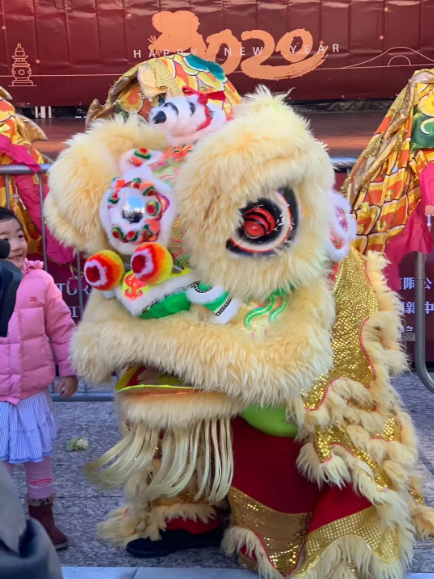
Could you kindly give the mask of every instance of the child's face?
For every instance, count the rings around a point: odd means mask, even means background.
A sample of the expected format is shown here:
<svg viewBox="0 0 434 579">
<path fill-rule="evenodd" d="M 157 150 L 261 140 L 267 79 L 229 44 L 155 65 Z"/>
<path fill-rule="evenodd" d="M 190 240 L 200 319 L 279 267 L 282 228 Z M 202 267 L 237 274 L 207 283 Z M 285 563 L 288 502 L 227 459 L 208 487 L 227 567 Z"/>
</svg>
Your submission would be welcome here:
<svg viewBox="0 0 434 579">
<path fill-rule="evenodd" d="M 21 270 L 23 269 L 28 247 L 27 244 L 22 227 L 16 219 L 11 219 L 4 221 L 0 221 L 0 239 L 6 240 L 10 243 L 11 249 L 8 260 Z"/>
</svg>

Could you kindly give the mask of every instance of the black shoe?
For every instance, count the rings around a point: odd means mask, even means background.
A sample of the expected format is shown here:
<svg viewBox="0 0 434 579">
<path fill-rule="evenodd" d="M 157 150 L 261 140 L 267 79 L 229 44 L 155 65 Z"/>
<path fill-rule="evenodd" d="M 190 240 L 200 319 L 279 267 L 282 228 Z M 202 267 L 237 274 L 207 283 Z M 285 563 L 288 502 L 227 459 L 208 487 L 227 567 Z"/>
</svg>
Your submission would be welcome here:
<svg viewBox="0 0 434 579">
<path fill-rule="evenodd" d="M 208 548 L 220 546 L 223 536 L 223 529 L 219 527 L 211 531 L 203 534 L 195 535 L 184 530 L 170 530 L 161 533 L 161 540 L 155 541 L 141 538 L 130 542 L 126 547 L 126 551 L 131 555 L 138 558 L 150 558 L 163 557 L 182 550 Z"/>
</svg>

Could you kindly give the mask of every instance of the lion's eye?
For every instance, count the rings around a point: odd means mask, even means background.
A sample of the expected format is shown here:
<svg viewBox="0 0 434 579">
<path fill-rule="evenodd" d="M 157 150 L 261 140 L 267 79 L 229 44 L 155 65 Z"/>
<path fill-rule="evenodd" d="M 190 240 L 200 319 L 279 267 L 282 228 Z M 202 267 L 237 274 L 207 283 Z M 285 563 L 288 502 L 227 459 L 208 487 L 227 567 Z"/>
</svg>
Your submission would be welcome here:
<svg viewBox="0 0 434 579">
<path fill-rule="evenodd" d="M 276 222 L 272 212 L 265 208 L 259 206 L 246 211 L 244 214 L 244 222 L 242 226 L 245 237 L 252 239 L 258 239 L 269 235 L 276 228 Z"/>
<path fill-rule="evenodd" d="M 292 189 L 280 189 L 270 198 L 260 198 L 240 210 L 242 217 L 242 222 L 235 233 L 227 242 L 227 248 L 234 253 L 246 255 L 262 254 L 267 255 L 273 254 L 275 250 L 289 243 L 294 237 L 299 221 L 296 197 Z"/>
</svg>

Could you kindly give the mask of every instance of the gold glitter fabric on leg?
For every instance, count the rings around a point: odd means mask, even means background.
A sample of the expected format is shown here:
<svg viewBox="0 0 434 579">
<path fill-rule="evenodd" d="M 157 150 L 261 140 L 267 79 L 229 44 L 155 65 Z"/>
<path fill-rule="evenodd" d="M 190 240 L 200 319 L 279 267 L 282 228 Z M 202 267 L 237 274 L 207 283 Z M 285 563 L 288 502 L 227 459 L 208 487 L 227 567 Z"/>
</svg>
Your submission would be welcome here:
<svg viewBox="0 0 434 579">
<path fill-rule="evenodd" d="M 231 507 L 234 525 L 249 529 L 255 533 L 266 552 L 271 564 L 281 575 L 286 576 L 290 575 L 296 567 L 300 557 L 302 547 L 305 541 L 312 516 L 311 513 L 291 514 L 282 513 L 269 508 L 241 492 L 237 489 L 231 488 L 228 498 Z"/>
<path fill-rule="evenodd" d="M 400 308 L 397 296 L 388 289 L 382 273 L 385 261 L 376 254 L 369 254 L 366 259 L 353 251 L 340 266 L 333 290 L 336 306 L 336 317 L 332 342 L 334 366 L 328 374 L 321 377 L 303 395 L 303 400 L 288 404 L 288 409 L 298 415 L 305 441 L 297 464 L 306 477 L 321 484 L 350 485 L 369 503 L 362 512 L 333 520 L 310 532 L 306 544 L 304 566 L 296 572 L 305 577 L 316 577 L 319 568 L 337 569 L 340 563 L 355 559 L 356 577 L 368 576 L 402 578 L 406 559 L 411 555 L 414 529 L 426 535 L 432 527 L 432 512 L 424 505 L 420 490 L 412 482 L 417 479 L 417 438 L 412 424 L 391 384 L 390 373 L 403 370 L 405 363 L 400 344 Z"/>
<path fill-rule="evenodd" d="M 246 495 L 237 489 L 231 488 L 228 499 L 232 510 L 233 526 L 229 529 L 226 541 L 226 548 L 232 539 L 238 546 L 240 563 L 247 569 L 260 572 L 264 576 L 305 578 L 322 567 L 324 558 L 330 557 L 330 553 L 334 550 L 340 553 L 339 565 L 347 565 L 354 577 L 363 578 L 363 567 L 368 561 L 361 561 L 367 554 L 380 565 L 395 565 L 399 560 L 398 529 L 385 527 L 376 508 L 359 496 L 349 486 L 342 489 L 325 487 L 313 513 L 290 514 L 277 512 Z M 361 551 L 365 556 L 360 557 Z"/>
</svg>

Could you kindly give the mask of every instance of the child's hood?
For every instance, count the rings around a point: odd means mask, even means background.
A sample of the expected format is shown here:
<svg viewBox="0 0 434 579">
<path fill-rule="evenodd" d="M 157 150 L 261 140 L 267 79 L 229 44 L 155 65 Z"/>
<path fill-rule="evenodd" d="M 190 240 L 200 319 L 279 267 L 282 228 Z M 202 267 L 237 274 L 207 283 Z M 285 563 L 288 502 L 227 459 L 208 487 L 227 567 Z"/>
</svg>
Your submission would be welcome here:
<svg viewBox="0 0 434 579">
<path fill-rule="evenodd" d="M 25 276 L 30 270 L 35 269 L 42 269 L 45 267 L 44 266 L 43 262 L 39 261 L 33 261 L 25 259 L 23 273 Z"/>
</svg>

